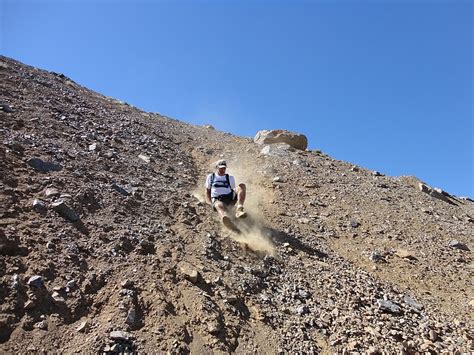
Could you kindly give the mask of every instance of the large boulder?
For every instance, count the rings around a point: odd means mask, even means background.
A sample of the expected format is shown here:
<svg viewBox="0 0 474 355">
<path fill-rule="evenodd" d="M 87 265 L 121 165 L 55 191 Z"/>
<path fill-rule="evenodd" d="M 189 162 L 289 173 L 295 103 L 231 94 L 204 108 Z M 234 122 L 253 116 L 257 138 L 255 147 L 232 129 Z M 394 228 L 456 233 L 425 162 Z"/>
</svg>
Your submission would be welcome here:
<svg viewBox="0 0 474 355">
<path fill-rule="evenodd" d="M 284 130 L 262 130 L 257 132 L 256 136 L 254 138 L 254 142 L 258 144 L 264 144 L 285 143 L 297 149 L 302 150 L 306 150 L 308 143 L 307 137 L 305 135 L 292 132 Z"/>
</svg>

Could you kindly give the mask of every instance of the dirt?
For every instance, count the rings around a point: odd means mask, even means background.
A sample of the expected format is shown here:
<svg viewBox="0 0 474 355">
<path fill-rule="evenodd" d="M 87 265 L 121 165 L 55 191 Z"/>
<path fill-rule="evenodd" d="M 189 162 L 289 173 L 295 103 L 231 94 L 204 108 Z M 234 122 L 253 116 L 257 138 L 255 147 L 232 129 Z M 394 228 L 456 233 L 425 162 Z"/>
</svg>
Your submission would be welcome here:
<svg viewBox="0 0 474 355">
<path fill-rule="evenodd" d="M 158 353 L 269 353 L 400 352 L 404 353 L 474 351 L 474 265 L 472 256 L 474 229 L 474 202 L 451 195 L 442 200 L 420 190 L 416 177 L 389 177 L 334 159 L 319 151 L 303 151 L 276 146 L 270 155 L 252 140 L 201 126 L 195 126 L 140 109 L 84 88 L 62 74 L 49 72 L 0 56 L 1 183 L 0 204 L 0 351 L 4 353 L 45 352 Z M 247 220 L 237 221 L 241 235 L 224 229 L 212 208 L 203 202 L 204 181 L 216 160 L 226 158 L 229 172 L 248 187 Z"/>
</svg>

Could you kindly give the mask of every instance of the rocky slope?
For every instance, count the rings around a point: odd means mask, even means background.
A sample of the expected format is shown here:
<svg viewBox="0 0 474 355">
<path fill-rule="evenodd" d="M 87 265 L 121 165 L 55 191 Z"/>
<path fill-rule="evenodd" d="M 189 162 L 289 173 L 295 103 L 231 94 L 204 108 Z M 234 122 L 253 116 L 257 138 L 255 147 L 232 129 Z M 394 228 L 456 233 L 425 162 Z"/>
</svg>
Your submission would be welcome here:
<svg viewBox="0 0 474 355">
<path fill-rule="evenodd" d="M 403 353 L 462 351 L 474 350 L 473 224 L 474 202 L 452 197 L 446 201 L 419 190 L 416 177 L 387 177 L 330 157 L 321 152 L 294 150 L 282 145 L 263 147 L 247 139 L 203 127 L 186 124 L 155 113 L 148 113 L 88 90 L 63 75 L 33 68 L 0 56 L 1 183 L 0 204 L 0 351 L 8 353 L 31 351 L 89 352 L 252 353 L 326 353 L 352 351 Z M 214 161 L 223 156 L 229 161 L 229 172 L 247 184 L 250 218 L 240 223 L 241 236 L 223 229 L 210 208 L 202 202 L 202 184 Z"/>
</svg>

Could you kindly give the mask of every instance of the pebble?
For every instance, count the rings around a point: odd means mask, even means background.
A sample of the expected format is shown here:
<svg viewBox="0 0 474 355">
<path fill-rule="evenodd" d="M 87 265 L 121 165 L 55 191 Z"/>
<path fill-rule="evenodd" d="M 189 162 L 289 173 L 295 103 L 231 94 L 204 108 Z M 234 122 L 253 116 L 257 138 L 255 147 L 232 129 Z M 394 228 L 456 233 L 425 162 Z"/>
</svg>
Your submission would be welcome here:
<svg viewBox="0 0 474 355">
<path fill-rule="evenodd" d="M 380 262 L 384 260 L 384 259 L 380 252 L 376 251 L 374 251 L 370 254 L 369 259 L 373 262 Z"/>
<path fill-rule="evenodd" d="M 45 213 L 47 210 L 47 206 L 44 202 L 39 199 L 34 199 L 32 205 L 34 210 L 40 213 Z"/>
<path fill-rule="evenodd" d="M 76 222 L 76 221 L 80 220 L 80 218 L 79 214 L 67 205 L 65 201 L 61 199 L 52 203 L 51 204 L 51 208 L 59 214 L 64 218 L 72 222 Z"/>
<path fill-rule="evenodd" d="M 403 299 L 406 304 L 412 308 L 418 311 L 421 311 L 424 307 L 415 300 L 409 296 L 407 295 L 405 295 Z"/>
<path fill-rule="evenodd" d="M 0 111 L 7 113 L 13 113 L 14 111 L 11 106 L 10 106 L 6 104 L 0 104 Z"/>
<path fill-rule="evenodd" d="M 137 313 L 135 309 L 136 308 L 133 308 L 129 309 L 127 314 L 126 321 L 125 321 L 128 325 L 132 326 L 136 323 L 136 319 Z"/>
<path fill-rule="evenodd" d="M 48 321 L 44 320 L 42 321 L 41 321 L 35 324 L 34 327 L 42 330 L 47 330 L 48 326 L 47 322 Z"/>
<path fill-rule="evenodd" d="M 65 303 L 65 299 L 56 291 L 54 292 L 53 292 L 51 297 L 52 297 L 55 302 L 60 303 Z"/>
<path fill-rule="evenodd" d="M 37 275 L 30 277 L 27 283 L 30 286 L 32 286 L 36 288 L 40 288 L 43 287 L 44 283 L 43 279 L 41 276 Z"/>
<path fill-rule="evenodd" d="M 139 154 L 138 157 L 140 159 L 146 163 L 147 163 L 147 164 L 151 162 L 151 158 L 148 156 L 143 154 Z"/>
<path fill-rule="evenodd" d="M 470 251 L 470 250 L 467 246 L 467 245 L 457 240 L 451 240 L 448 245 L 449 247 L 466 251 Z"/>
<path fill-rule="evenodd" d="M 401 309 L 399 306 L 392 302 L 388 300 L 377 300 L 377 303 L 380 309 L 394 314 L 398 314 L 401 313 Z"/>
<path fill-rule="evenodd" d="M 111 186 L 112 189 L 116 191 L 125 196 L 128 196 L 132 193 L 123 187 L 115 183 L 114 182 Z"/>
<path fill-rule="evenodd" d="M 195 284 L 198 280 L 199 276 L 199 272 L 190 264 L 186 262 L 184 262 L 180 264 L 179 269 L 182 275 L 188 280 Z"/>
<path fill-rule="evenodd" d="M 58 189 L 54 188 L 47 188 L 44 192 L 45 197 L 55 197 L 60 195 L 60 193 Z"/>
<path fill-rule="evenodd" d="M 88 147 L 88 150 L 91 151 L 97 151 L 99 149 L 99 145 L 96 143 L 92 143 L 94 144 L 90 144 Z"/>
<path fill-rule="evenodd" d="M 77 328 L 76 329 L 77 332 L 86 333 L 88 332 L 90 325 L 88 320 L 84 320 L 86 321 L 81 322 Z"/>
<path fill-rule="evenodd" d="M 39 158 L 31 158 L 27 160 L 27 164 L 37 171 L 42 172 L 58 171 L 62 170 L 62 166 L 61 165 L 57 163 L 49 162 L 43 160 Z"/>
<path fill-rule="evenodd" d="M 135 337 L 130 333 L 123 331 L 113 331 L 111 332 L 110 332 L 109 336 L 112 340 L 125 341 L 129 341 Z"/>
<path fill-rule="evenodd" d="M 352 228 L 356 228 L 360 226 L 360 223 L 358 221 L 352 220 L 351 219 L 350 224 Z"/>
</svg>

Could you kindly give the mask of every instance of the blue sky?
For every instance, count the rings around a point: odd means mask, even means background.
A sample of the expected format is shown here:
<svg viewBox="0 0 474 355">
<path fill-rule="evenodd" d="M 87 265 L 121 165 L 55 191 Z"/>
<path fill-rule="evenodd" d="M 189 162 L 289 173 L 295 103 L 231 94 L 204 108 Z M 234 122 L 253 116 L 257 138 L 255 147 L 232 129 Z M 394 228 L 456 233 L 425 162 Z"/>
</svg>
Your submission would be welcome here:
<svg viewBox="0 0 474 355">
<path fill-rule="evenodd" d="M 217 129 L 243 136 L 253 136 L 260 129 L 282 128 L 307 134 L 310 148 L 321 150 L 333 157 L 393 176 L 414 175 L 431 185 L 457 195 L 474 196 L 473 159 L 473 2 L 459 0 L 321 1 L 84 1 L 0 0 L 0 53 L 36 67 L 63 73 L 88 88 L 125 101 L 147 111 L 157 112 L 194 124 L 213 124 Z"/>
</svg>

